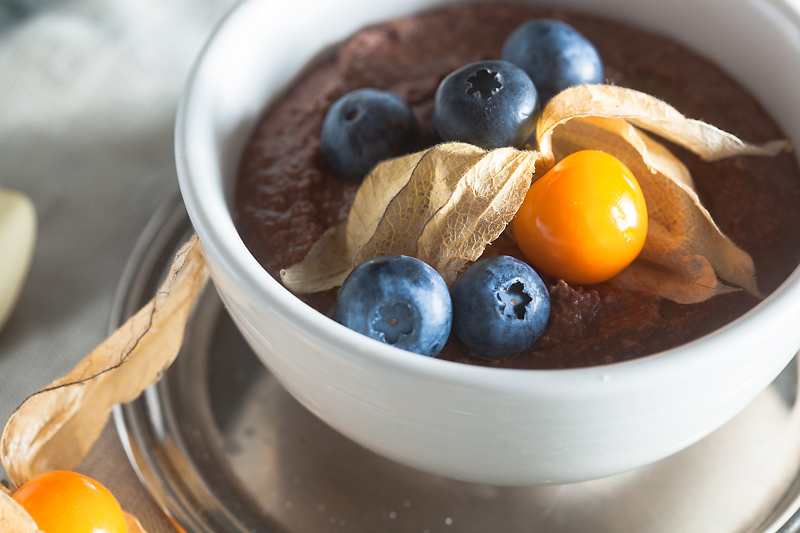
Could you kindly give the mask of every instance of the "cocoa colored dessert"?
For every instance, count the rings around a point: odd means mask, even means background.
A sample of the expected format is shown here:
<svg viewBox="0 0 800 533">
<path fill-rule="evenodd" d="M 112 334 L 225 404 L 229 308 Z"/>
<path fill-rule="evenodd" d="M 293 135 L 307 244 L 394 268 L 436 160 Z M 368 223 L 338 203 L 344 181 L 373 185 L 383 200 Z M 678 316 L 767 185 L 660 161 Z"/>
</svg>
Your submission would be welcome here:
<svg viewBox="0 0 800 533">
<path fill-rule="evenodd" d="M 362 30 L 340 46 L 334 58 L 315 64 L 266 112 L 243 153 L 235 194 L 235 222 L 247 246 L 268 272 L 279 280 L 279 271 L 302 260 L 312 245 L 327 228 L 345 220 L 358 185 L 332 171 L 321 152 L 318 135 L 326 110 L 340 95 L 359 87 L 373 87 L 394 92 L 410 103 L 423 131 L 418 150 L 434 144 L 429 135 L 434 93 L 441 79 L 457 68 L 474 61 L 499 58 L 504 40 L 521 23 L 531 18 L 556 17 L 572 25 L 595 45 L 604 61 L 607 82 L 649 93 L 670 103 L 687 116 L 703 120 L 754 144 L 786 137 L 754 98 L 715 65 L 670 40 L 612 21 L 562 11 L 515 4 L 484 3 L 455 7 L 391 21 Z M 606 284 L 575 286 L 543 276 L 551 295 L 552 312 L 545 334 L 532 349 L 515 356 L 493 359 L 473 355 L 453 336 L 438 357 L 463 363 L 516 368 L 559 368 L 587 366 L 627 360 L 662 351 L 698 338 L 728 323 L 760 302 L 744 291 L 718 296 L 698 304 L 682 305 L 645 293 L 618 290 Z M 708 164 L 676 146 L 667 145 L 688 167 L 695 180 L 699 196 L 723 232 L 754 258 L 759 287 L 764 294 L 772 293 L 800 262 L 800 172 L 795 158 L 786 152 L 776 157 L 739 157 Z M 321 313 L 329 314 L 335 299 L 334 291 L 298 296 Z M 487 248 L 486 254 L 506 254 L 525 259 L 510 239 L 502 237 Z"/>
</svg>

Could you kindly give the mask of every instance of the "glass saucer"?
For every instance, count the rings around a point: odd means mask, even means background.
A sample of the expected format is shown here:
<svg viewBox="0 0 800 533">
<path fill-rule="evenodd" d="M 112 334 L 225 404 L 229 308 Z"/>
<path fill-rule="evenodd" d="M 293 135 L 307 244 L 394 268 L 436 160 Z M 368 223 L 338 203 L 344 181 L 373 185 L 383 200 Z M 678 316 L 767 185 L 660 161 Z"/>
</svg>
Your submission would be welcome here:
<svg viewBox="0 0 800 533">
<path fill-rule="evenodd" d="M 133 403 L 115 408 L 115 422 L 132 465 L 158 504 L 188 532 L 229 533 L 259 532 L 316 533 L 376 532 L 431 533 L 449 532 L 654 533 L 797 533 L 800 529 L 800 411 L 796 403 L 798 371 L 795 360 L 749 407 L 717 431 L 682 452 L 651 465 L 613 477 L 571 485 L 513 488 L 459 482 L 416 471 L 371 453 L 328 427 L 295 401 L 256 358 L 234 326 L 210 285 L 189 322 L 182 352 L 162 380 Z M 134 250 L 119 287 L 110 325 L 112 330 L 149 300 L 163 277 L 177 247 L 191 235 L 191 227 L 179 196 L 166 203 L 153 217 Z"/>
</svg>

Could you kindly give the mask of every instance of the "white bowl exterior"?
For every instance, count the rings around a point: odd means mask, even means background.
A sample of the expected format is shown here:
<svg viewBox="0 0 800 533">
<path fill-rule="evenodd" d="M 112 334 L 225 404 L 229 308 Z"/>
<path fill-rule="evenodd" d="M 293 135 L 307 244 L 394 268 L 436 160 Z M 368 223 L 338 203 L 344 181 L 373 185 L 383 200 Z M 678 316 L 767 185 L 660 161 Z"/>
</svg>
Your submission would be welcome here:
<svg viewBox="0 0 800 533">
<path fill-rule="evenodd" d="M 204 245 L 213 280 L 233 318 L 257 354 L 292 395 L 324 421 L 366 447 L 412 467 L 458 479 L 506 485 L 574 482 L 618 473 L 658 460 L 702 438 L 736 414 L 773 380 L 800 347 L 800 272 L 796 272 L 771 297 L 745 316 L 709 336 L 669 352 L 624 363 L 570 370 L 530 371 L 482 368 L 436 360 L 403 352 L 349 331 L 301 303 L 265 272 L 242 243 L 230 216 L 230 193 L 242 147 L 266 104 L 283 90 L 320 49 L 343 39 L 366 24 L 452 2 L 414 0 L 402 2 L 322 1 L 300 3 L 246 0 L 229 15 L 210 40 L 190 77 L 180 105 L 176 135 L 176 157 L 181 188 L 192 222 Z M 793 139 L 800 139 L 800 15 L 780 0 L 603 0 L 563 0 L 560 5 L 619 19 L 671 36 L 716 61 L 753 92 Z"/>
</svg>

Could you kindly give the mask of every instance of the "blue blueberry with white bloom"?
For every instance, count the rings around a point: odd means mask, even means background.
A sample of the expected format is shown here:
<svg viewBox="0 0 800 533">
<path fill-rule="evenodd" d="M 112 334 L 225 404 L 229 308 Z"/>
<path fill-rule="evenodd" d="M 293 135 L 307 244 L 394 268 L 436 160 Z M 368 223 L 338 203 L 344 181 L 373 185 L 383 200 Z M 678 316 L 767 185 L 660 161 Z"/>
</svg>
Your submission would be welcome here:
<svg viewBox="0 0 800 533">
<path fill-rule="evenodd" d="M 453 315 L 453 332 L 472 351 L 485 357 L 501 357 L 519 353 L 533 346 L 545 330 L 550 314 L 550 298 L 546 287 L 536 271 L 529 264 L 509 256 L 495 256 L 475 262 L 458 278 L 452 289 Z"/>
<path fill-rule="evenodd" d="M 502 59 L 511 62 L 523 69 L 531 78 L 537 89 L 543 106 L 555 95 L 565 89 L 574 85 L 602 83 L 604 79 L 604 70 L 601 58 L 593 44 L 571 26 L 561 21 L 550 19 L 534 19 L 523 24 L 512 33 L 505 42 L 502 53 Z"/>
<path fill-rule="evenodd" d="M 367 88 L 352 91 L 342 96 L 329 108 L 322 125 L 320 140 L 323 153 L 333 168 L 353 181 L 361 181 L 374 166 L 381 161 L 409 153 L 415 148 L 419 131 L 418 123 L 410 107 L 402 98 L 389 92 Z"/>
<path fill-rule="evenodd" d="M 352 271 L 339 289 L 334 310 L 334 319 L 348 328 L 385 343 L 405 350 L 428 356 L 435 356 L 440 352 L 449 337 L 452 321 L 452 304 L 447 285 L 439 274 L 430 266 L 416 258 L 401 255 L 397 256 L 382 256 L 363 262 Z"/>
<path fill-rule="evenodd" d="M 527 142 L 534 130 L 538 100 L 536 88 L 527 74 L 515 65 L 504 61 L 494 60 L 471 63 L 451 73 L 442 80 L 435 93 L 432 130 L 444 141 L 456 141 L 468 143 L 487 149 L 491 149 L 509 146 L 520 147 Z"/>
</svg>

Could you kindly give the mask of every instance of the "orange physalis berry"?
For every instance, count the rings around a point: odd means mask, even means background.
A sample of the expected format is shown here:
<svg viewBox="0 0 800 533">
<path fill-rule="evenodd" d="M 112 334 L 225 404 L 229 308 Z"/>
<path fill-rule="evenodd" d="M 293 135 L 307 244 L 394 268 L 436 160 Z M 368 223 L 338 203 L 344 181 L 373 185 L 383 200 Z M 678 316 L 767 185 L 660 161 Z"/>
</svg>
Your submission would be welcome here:
<svg viewBox="0 0 800 533">
<path fill-rule="evenodd" d="M 101 484 L 83 475 L 68 471 L 52 471 L 35 477 L 20 487 L 13 497 L 31 516 L 43 533 L 127 533 L 126 519 L 120 505 L 112 494 Z"/>
<path fill-rule="evenodd" d="M 574 284 L 591 284 L 605 281 L 616 275 L 635 259 L 644 245 L 648 223 L 646 204 L 638 182 L 627 166 L 611 155 L 600 151 L 586 150 L 574 153 L 564 158 L 531 186 L 524 201 L 512 222 L 512 229 L 519 248 L 534 265 L 547 274 Z"/>
</svg>

